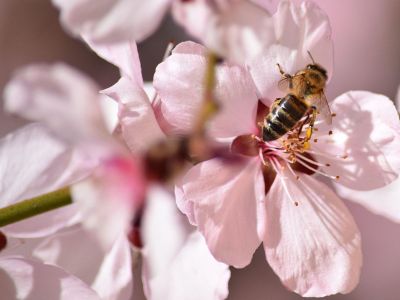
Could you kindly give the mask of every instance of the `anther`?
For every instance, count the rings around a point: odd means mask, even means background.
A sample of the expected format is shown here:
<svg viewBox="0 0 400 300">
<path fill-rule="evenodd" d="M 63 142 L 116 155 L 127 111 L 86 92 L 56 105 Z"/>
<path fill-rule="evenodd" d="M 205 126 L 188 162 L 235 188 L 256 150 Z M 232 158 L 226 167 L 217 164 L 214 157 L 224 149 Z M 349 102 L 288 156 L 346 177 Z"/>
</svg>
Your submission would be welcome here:
<svg viewBox="0 0 400 300">
<path fill-rule="evenodd" d="M 314 140 L 315 144 L 318 140 L 316 137 Z"/>
<path fill-rule="evenodd" d="M 343 155 L 342 157 L 343 159 L 347 159 L 348 157 L 348 155 Z"/>
<path fill-rule="evenodd" d="M 333 134 L 333 131 L 331 129 L 328 134 L 331 135 Z"/>
<path fill-rule="evenodd" d="M 336 113 L 332 113 L 331 115 L 332 117 L 336 117 Z"/>
<path fill-rule="evenodd" d="M 296 207 L 300 204 L 296 201 L 295 200 L 294 204 Z"/>
<path fill-rule="evenodd" d="M 340 179 L 340 176 L 336 176 L 335 179 L 338 180 Z"/>
<path fill-rule="evenodd" d="M 332 166 L 328 163 L 326 163 L 325 166 L 329 167 Z"/>
</svg>

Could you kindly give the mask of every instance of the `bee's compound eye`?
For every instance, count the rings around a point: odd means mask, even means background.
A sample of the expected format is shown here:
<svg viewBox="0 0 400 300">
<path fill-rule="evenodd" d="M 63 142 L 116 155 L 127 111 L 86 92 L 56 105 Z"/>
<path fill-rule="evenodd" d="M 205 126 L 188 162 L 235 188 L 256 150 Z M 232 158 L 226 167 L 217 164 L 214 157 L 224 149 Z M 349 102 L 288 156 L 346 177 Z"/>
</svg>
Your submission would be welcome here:
<svg viewBox="0 0 400 300">
<path fill-rule="evenodd" d="M 308 66 L 307 64 L 307 69 L 312 69 L 313 67 L 310 63 Z"/>
</svg>

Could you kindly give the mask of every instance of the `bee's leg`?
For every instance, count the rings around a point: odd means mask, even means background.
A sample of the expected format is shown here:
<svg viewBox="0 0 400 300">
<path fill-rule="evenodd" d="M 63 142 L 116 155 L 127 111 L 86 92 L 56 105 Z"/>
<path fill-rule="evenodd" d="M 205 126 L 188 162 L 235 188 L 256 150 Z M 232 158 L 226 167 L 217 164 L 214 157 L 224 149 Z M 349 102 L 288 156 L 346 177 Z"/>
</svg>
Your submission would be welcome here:
<svg viewBox="0 0 400 300">
<path fill-rule="evenodd" d="M 311 112 L 308 111 L 305 118 L 301 123 L 298 128 L 298 136 L 300 136 L 304 126 L 309 122 Z"/>
<path fill-rule="evenodd" d="M 292 76 L 284 71 L 279 63 L 277 63 L 277 66 L 282 77 L 285 79 L 291 78 Z"/>
<path fill-rule="evenodd" d="M 314 129 L 314 124 L 316 120 L 317 114 L 317 110 L 315 106 L 312 106 L 311 109 L 311 117 L 309 122 L 309 126 L 306 131 L 306 142 L 307 142 L 311 139 Z"/>
</svg>

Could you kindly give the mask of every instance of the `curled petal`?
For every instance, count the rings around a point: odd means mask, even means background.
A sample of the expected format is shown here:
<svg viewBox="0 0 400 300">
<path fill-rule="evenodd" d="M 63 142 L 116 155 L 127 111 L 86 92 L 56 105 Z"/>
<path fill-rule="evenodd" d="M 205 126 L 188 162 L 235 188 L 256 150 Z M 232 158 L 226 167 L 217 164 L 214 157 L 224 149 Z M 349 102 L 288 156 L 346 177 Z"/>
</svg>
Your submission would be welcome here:
<svg viewBox="0 0 400 300">
<path fill-rule="evenodd" d="M 271 19 L 269 13 L 251 2 L 247 1 L 213 1 L 198 0 L 194 1 L 175 1 L 173 7 L 173 14 L 176 20 L 193 36 L 202 41 L 204 45 L 230 61 L 237 63 L 243 63 L 246 58 L 254 56 L 260 52 L 263 46 L 271 36 L 270 32 Z"/>
<path fill-rule="evenodd" d="M 97 162 L 82 159 L 76 152 L 66 147 L 52 136 L 46 128 L 39 124 L 35 123 L 26 126 L 8 135 L 0 140 L 0 206 L 2 207 L 56 190 L 65 186 L 76 182 L 88 175 Z M 77 209 L 74 204 L 42 215 L 7 226 L 1 229 L 9 236 L 24 238 L 46 236 L 76 221 Z"/>
<path fill-rule="evenodd" d="M 93 51 L 94 51 L 101 57 L 119 68 L 122 76 L 127 76 L 135 85 L 139 87 L 143 87 L 143 80 L 141 72 L 141 66 L 138 52 L 136 43 L 134 41 L 124 42 L 108 45 L 110 44 L 100 44 L 92 41 L 88 39 L 85 40 Z"/>
<path fill-rule="evenodd" d="M 20 257 L 2 257 L 0 260 L 0 286 L 2 298 L 7 299 L 58 299 L 63 300 L 72 299 L 78 299 L 99 300 L 100 298 L 92 289 L 79 279 L 59 267 L 48 265 L 32 260 L 25 259 Z"/>
<path fill-rule="evenodd" d="M 206 69 L 206 50 L 201 46 L 188 41 L 177 46 L 173 54 L 158 66 L 154 78 L 154 86 L 160 98 L 157 110 L 163 120 L 164 130 L 169 133 L 180 134 L 187 133 L 191 130 L 198 117 L 205 93 L 204 84 Z M 220 106 L 220 111 L 210 123 L 209 134 L 216 138 L 228 138 L 247 133 L 255 132 L 256 128 L 254 121 L 257 107 L 257 99 L 252 81 L 246 70 L 237 66 L 224 64 L 216 67 L 216 85 L 214 91 L 215 98 Z"/>
<path fill-rule="evenodd" d="M 305 175 L 301 175 L 299 181 L 286 169 L 277 177 L 265 199 L 266 222 L 265 226 L 264 245 L 267 261 L 286 287 L 303 296 L 310 297 L 322 297 L 337 293 L 348 293 L 355 287 L 358 282 L 362 262 L 361 243 L 359 231 L 351 215 L 340 199 L 326 186 L 312 177 Z"/>
<path fill-rule="evenodd" d="M 94 1 L 90 0 L 51 0 L 61 10 L 61 20 L 65 27 L 74 34 L 85 36 L 98 43 L 115 43 L 130 39 L 141 41 L 154 32 L 160 23 L 171 0 L 148 0 L 144 1 L 138 0 L 98 0 Z"/>
<path fill-rule="evenodd" d="M 133 153 L 142 152 L 165 137 L 159 126 L 149 99 L 142 87 L 134 84 L 123 76 L 115 85 L 103 91 L 103 93 L 117 101 L 119 105 L 119 121 L 121 126 L 123 139 Z"/>
<path fill-rule="evenodd" d="M 315 149 L 325 154 L 322 158 L 317 156 L 316 158 L 331 165 L 325 168 L 325 171 L 333 175 L 339 175 L 340 179 L 336 182 L 354 190 L 369 190 L 382 187 L 396 179 L 400 171 L 400 158 L 398 154 L 400 150 L 400 124 L 398 114 L 392 102 L 385 96 L 363 91 L 352 91 L 338 97 L 332 102 L 331 109 L 337 115 L 333 119 L 332 135 L 326 134 L 329 128 L 322 126 L 319 130 L 320 137 L 318 143 L 314 144 Z"/>
<path fill-rule="evenodd" d="M 143 249 L 143 278 L 146 295 L 151 299 L 183 300 L 188 299 L 199 300 L 206 299 L 217 300 L 226 298 L 228 293 L 228 282 L 230 275 L 228 266 L 215 260 L 211 254 L 201 234 L 192 229 L 176 208 L 173 197 L 159 188 L 153 188 L 149 194 L 147 205 L 143 220 L 142 233 L 145 247 Z"/>
<path fill-rule="evenodd" d="M 134 161 L 123 157 L 116 157 L 105 162 L 96 169 L 94 173 L 87 179 L 73 186 L 72 191 L 73 197 L 79 206 L 82 216 L 82 222 L 84 227 L 95 234 L 104 249 L 110 249 L 118 237 L 123 233 L 127 233 L 130 227 L 130 223 L 134 217 L 136 212 L 141 208 L 144 197 L 145 186 L 145 182 L 142 176 L 141 166 Z"/>
<path fill-rule="evenodd" d="M 95 143 L 97 144 L 107 139 L 108 134 L 104 124 L 100 106 L 99 90 L 96 84 L 87 77 L 76 70 L 64 64 L 44 65 L 32 65 L 19 70 L 5 88 L 5 109 L 33 121 L 39 121 L 45 124 L 57 137 L 61 138 L 71 144 L 81 143 L 87 145 Z"/>
<path fill-rule="evenodd" d="M 184 212 L 190 216 L 192 222 L 197 224 L 199 231 L 203 234 L 210 249 L 216 259 L 237 267 L 243 267 L 250 263 L 253 254 L 260 242 L 257 232 L 258 228 L 258 213 L 257 208 L 264 195 L 264 183 L 258 159 L 251 159 L 244 163 L 224 164 L 220 159 L 213 159 L 198 164 L 191 168 L 177 185 L 176 194 L 178 205 Z"/>
<path fill-rule="evenodd" d="M 261 97 L 266 104 L 269 104 L 268 99 L 273 100 L 283 94 L 277 87 L 278 81 L 282 78 L 276 65 L 278 62 L 286 73 L 293 74 L 299 70 L 303 69 L 313 61 L 309 58 L 308 50 L 311 54 L 315 61 L 326 69 L 328 73 L 328 79 L 331 77 L 333 64 L 333 45 L 331 37 L 331 29 L 327 15 L 315 4 L 311 2 L 303 2 L 299 8 L 290 1 L 281 1 L 277 11 L 273 16 L 273 40 L 265 45 L 264 49 L 259 55 L 249 59 L 248 64 L 250 70 Z"/>
<path fill-rule="evenodd" d="M 119 300 L 127 300 L 131 299 L 133 285 L 132 270 L 132 258 L 130 245 L 125 235 L 126 234 L 121 234 L 117 239 L 110 251 L 105 257 L 93 285 L 93 289 L 96 290 L 102 299 Z"/>
</svg>

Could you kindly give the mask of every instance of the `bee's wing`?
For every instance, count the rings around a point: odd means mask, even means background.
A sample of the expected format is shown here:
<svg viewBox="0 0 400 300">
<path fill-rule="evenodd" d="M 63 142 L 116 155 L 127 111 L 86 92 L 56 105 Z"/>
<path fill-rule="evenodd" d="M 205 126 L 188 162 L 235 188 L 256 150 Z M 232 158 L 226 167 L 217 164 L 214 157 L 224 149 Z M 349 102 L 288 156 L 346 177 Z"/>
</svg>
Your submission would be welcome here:
<svg viewBox="0 0 400 300">
<path fill-rule="evenodd" d="M 278 87 L 281 91 L 286 92 L 290 89 L 292 88 L 292 76 L 288 77 L 285 77 L 281 79 L 278 83 Z"/>
<path fill-rule="evenodd" d="M 327 124 L 331 125 L 332 123 L 332 114 L 326 97 L 323 91 L 321 91 L 321 93 L 311 96 L 311 97 L 310 101 L 312 105 L 316 106 L 317 110 L 319 113 L 327 123 Z"/>
<path fill-rule="evenodd" d="M 286 92 L 292 90 L 304 90 L 304 87 L 306 83 L 304 75 L 304 73 L 300 73 L 300 72 L 292 76 L 287 74 L 286 73 L 286 77 L 283 78 L 279 81 L 278 86 L 280 90 Z"/>
</svg>

